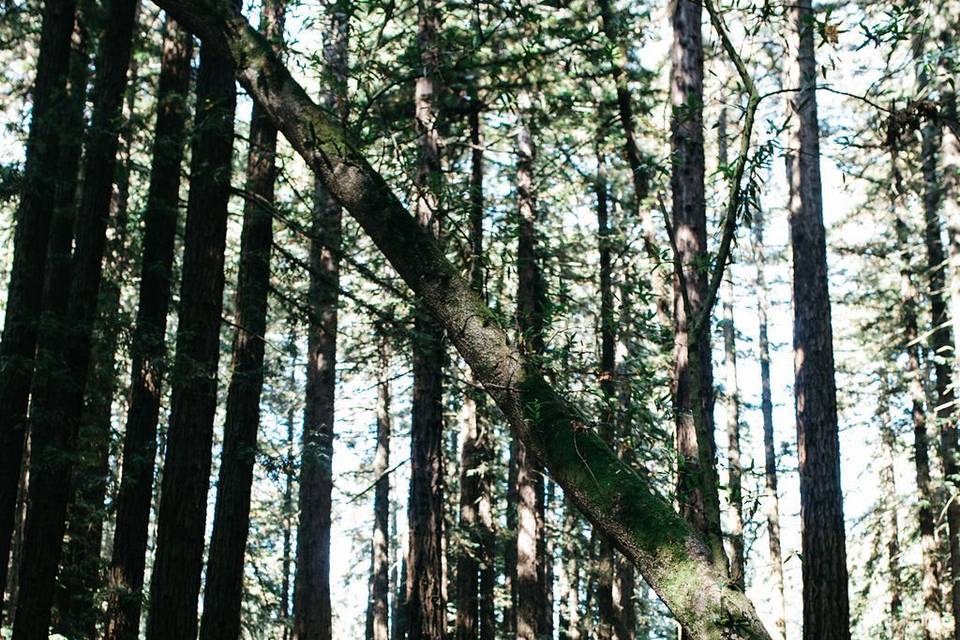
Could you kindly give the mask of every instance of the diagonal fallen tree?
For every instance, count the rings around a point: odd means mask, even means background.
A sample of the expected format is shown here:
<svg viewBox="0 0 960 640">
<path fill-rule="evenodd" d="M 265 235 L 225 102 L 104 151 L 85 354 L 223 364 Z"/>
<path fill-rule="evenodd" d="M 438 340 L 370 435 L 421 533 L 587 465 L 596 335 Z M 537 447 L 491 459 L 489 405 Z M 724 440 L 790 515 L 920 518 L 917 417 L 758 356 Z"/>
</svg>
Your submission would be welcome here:
<svg viewBox="0 0 960 640">
<path fill-rule="evenodd" d="M 353 216 L 409 287 L 438 320 L 480 383 L 502 410 L 512 430 L 545 467 L 575 505 L 636 567 L 691 636 L 699 640 L 729 639 L 771 640 L 744 593 L 731 587 L 723 567 L 712 561 L 709 547 L 659 495 L 630 467 L 623 462 L 548 383 L 534 363 L 508 342 L 507 333 L 467 281 L 447 259 L 436 241 L 419 225 L 330 114 L 313 102 L 260 35 L 227 0 L 157 0 L 157 4 L 209 45 L 222 49 L 235 63 L 237 79 L 348 212 Z"/>
</svg>

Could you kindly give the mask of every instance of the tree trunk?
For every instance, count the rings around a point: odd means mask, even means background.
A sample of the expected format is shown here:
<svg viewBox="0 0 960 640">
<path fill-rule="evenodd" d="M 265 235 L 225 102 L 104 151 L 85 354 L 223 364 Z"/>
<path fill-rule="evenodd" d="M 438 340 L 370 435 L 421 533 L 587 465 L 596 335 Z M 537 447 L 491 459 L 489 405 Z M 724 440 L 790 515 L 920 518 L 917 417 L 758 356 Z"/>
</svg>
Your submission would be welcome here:
<svg viewBox="0 0 960 640">
<path fill-rule="evenodd" d="M 151 581 L 147 639 L 193 638 L 197 632 L 197 611 L 204 547 L 204 535 L 214 421 L 217 402 L 217 371 L 220 352 L 219 339 L 224 289 L 224 256 L 230 188 L 236 97 L 231 61 L 211 47 L 203 45 L 200 52 L 200 65 L 197 77 L 197 112 L 192 150 L 176 349 L 172 380 L 170 424 L 166 436 L 166 448 L 157 521 L 156 552 Z"/>
<path fill-rule="evenodd" d="M 442 374 L 445 352 L 442 330 L 422 307 L 416 309 L 413 351 L 413 393 L 411 439 L 411 475 L 408 513 L 409 531 L 406 608 L 409 637 L 427 640 L 442 640 L 445 633 L 445 611 L 443 579 L 443 442 Z M 440 65 L 437 37 L 440 26 L 440 11 L 434 0 L 420 0 L 419 4 L 418 44 L 423 75 L 415 81 L 415 128 L 419 139 L 420 155 L 415 185 L 416 191 L 415 213 L 418 224 L 436 240 L 440 235 L 442 211 L 440 207 L 441 175 L 438 128 L 440 83 L 437 73 Z"/>
<path fill-rule="evenodd" d="M 745 595 L 727 586 L 724 573 L 711 561 L 709 547 L 640 476 L 617 458 L 544 379 L 533 361 L 507 342 L 507 333 L 453 265 L 446 259 L 438 243 L 408 212 L 330 116 L 312 101 L 238 11 L 213 0 L 186 3 L 182 0 L 161 0 L 161 5 L 189 24 L 202 38 L 231 55 L 243 85 L 265 109 L 291 143 L 367 233 L 418 298 L 436 318 L 504 414 L 505 420 L 537 459 L 543 461 L 569 498 L 637 567 L 695 639 L 735 638 L 766 640 L 770 639 Z"/>
<path fill-rule="evenodd" d="M 180 28 L 172 18 L 167 17 L 157 98 L 158 107 L 144 229 L 139 302 L 131 349 L 132 368 L 128 411 L 124 438 L 121 481 L 116 503 L 117 516 L 108 582 L 105 640 L 135 640 L 138 636 L 149 517 L 152 496 L 157 424 L 159 416 L 165 357 L 165 338 L 179 200 L 180 173 L 186 136 L 187 109 L 185 105 L 189 88 L 193 38 Z"/>
<path fill-rule="evenodd" d="M 706 294 L 706 271 L 700 267 L 707 253 L 702 112 L 703 75 L 702 6 L 690 0 L 677 0 L 672 17 L 674 30 L 671 91 L 675 114 L 671 122 L 671 140 L 672 158 L 671 187 L 673 196 L 672 223 L 678 254 L 676 258 L 685 272 L 687 310 L 679 279 L 675 276 L 673 305 L 675 331 L 673 393 L 677 451 L 679 463 L 677 493 L 681 514 L 703 535 L 714 550 L 714 562 L 724 562 L 716 485 L 715 452 L 713 417 L 713 384 L 710 333 L 708 328 L 692 334 Z M 705 433 L 698 437 L 695 414 L 701 411 Z M 701 459 L 708 460 L 707 468 L 702 468 Z M 701 324 L 709 328 L 709 317 Z"/>
<path fill-rule="evenodd" d="M 236 330 L 233 342 L 230 386 L 228 392 L 217 496 L 204 591 L 204 604 L 200 627 L 200 640 L 234 639 L 240 636 L 245 554 L 250 520 L 250 502 L 260 417 L 260 403 L 264 374 L 264 355 L 270 275 L 270 252 L 273 239 L 271 206 L 275 199 L 277 131 L 258 105 L 254 105 L 251 115 L 247 169 L 247 191 L 253 196 L 245 201 L 236 297 Z M 281 44 L 285 6 L 283 0 L 266 1 L 261 8 L 260 29 L 278 51 Z"/>
<path fill-rule="evenodd" d="M 817 110 L 815 84 L 818 73 L 815 58 L 811 0 L 799 0 L 790 10 L 791 29 L 789 47 L 792 56 L 788 86 L 800 87 L 799 92 L 788 94 L 789 138 L 786 161 L 789 189 L 790 230 L 794 264 L 793 276 L 795 378 L 795 391 L 801 503 L 803 590 L 803 636 L 805 640 L 846 640 L 850 638 L 848 592 L 834 365 L 825 235 L 823 222 Z"/>
<path fill-rule="evenodd" d="M 457 611 L 456 634 L 458 640 L 493 639 L 495 632 L 495 616 L 492 610 L 493 595 L 493 522 L 492 518 L 490 465 L 494 458 L 488 431 L 489 426 L 482 420 L 483 398 L 472 375 L 468 372 L 468 386 L 464 394 L 461 416 L 460 528 L 468 545 L 459 552 L 457 567 Z M 483 235 L 484 204 L 483 183 L 483 154 L 480 126 L 480 114 L 475 93 L 471 93 L 472 109 L 468 115 L 471 145 L 471 173 L 469 189 L 469 244 L 467 260 L 471 285 L 480 296 L 484 296 Z"/>
<path fill-rule="evenodd" d="M 761 408 L 765 457 L 764 475 L 765 481 L 765 507 L 771 570 L 775 591 L 775 622 L 780 640 L 786 639 L 786 631 L 783 565 L 781 546 L 776 443 L 774 433 L 770 353 L 768 333 L 768 316 L 769 304 L 765 270 L 765 256 L 763 236 L 764 219 L 761 210 L 753 213 L 753 258 L 756 269 L 755 289 L 758 302 L 758 346 L 761 382 Z"/>
<path fill-rule="evenodd" d="M 951 488 L 955 493 L 960 465 L 958 458 L 958 441 L 954 402 L 955 402 L 950 359 L 954 348 L 944 294 L 946 283 L 944 270 L 946 259 L 941 237 L 941 223 L 939 213 L 941 193 L 937 169 L 938 161 L 939 132 L 933 123 L 923 126 L 921 154 L 923 181 L 924 238 L 927 256 L 928 291 L 931 313 L 931 329 L 929 345 L 934 365 L 936 396 L 936 415 L 945 475 Z M 947 506 L 947 519 L 950 554 L 951 598 L 951 609 L 954 619 L 954 639 L 960 640 L 960 503 L 951 499 Z"/>
<path fill-rule="evenodd" d="M 341 242 L 341 206 L 318 179 L 315 184 L 310 252 L 308 355 L 302 460 L 300 470 L 299 519 L 294 597 L 294 640 L 330 640 L 332 633 L 332 617 L 330 587 L 330 536 L 333 480 L 332 469 L 335 406 L 339 272 L 339 258 Z M 341 125 L 347 120 L 346 90 L 349 31 L 349 4 L 338 0 L 326 5 L 327 43 L 324 50 L 324 63 L 333 86 L 324 93 L 321 100 L 337 114 Z"/>
<path fill-rule="evenodd" d="M 545 294 L 541 271 L 538 245 L 538 215 L 533 170 L 535 148 L 531 131 L 530 97 L 524 93 L 520 97 L 521 119 L 517 138 L 518 149 L 517 178 L 519 221 L 519 234 L 517 254 L 518 285 L 517 296 L 517 308 L 518 342 L 522 350 L 535 360 L 540 360 L 544 350 Z M 543 507 L 544 479 L 523 441 L 516 441 L 517 526 L 515 627 L 517 640 L 535 640 L 539 637 L 546 586 L 543 582 L 543 559 L 540 549 L 543 532 Z"/>
<path fill-rule="evenodd" d="M 58 191 L 59 161 L 66 92 L 76 0 L 48 0 L 44 3 L 37 72 L 31 92 L 31 122 L 25 152 L 25 164 L 14 235 L 12 268 L 8 285 L 3 330 L 0 340 L 0 609 L 7 580 L 26 430 L 27 411 L 33 374 L 52 212 L 49 195 Z"/>
<path fill-rule="evenodd" d="M 900 570 L 900 557 L 899 530 L 897 513 L 898 503 L 895 474 L 896 437 L 891 420 L 889 403 L 890 383 L 886 372 L 882 376 L 880 393 L 878 397 L 878 416 L 883 456 L 883 466 L 880 473 L 883 507 L 883 526 L 886 539 L 889 583 L 891 640 L 904 640 L 906 629 L 902 608 L 902 590 Z"/>
<path fill-rule="evenodd" d="M 580 541 L 578 518 L 573 506 L 566 503 L 564 522 L 564 546 L 562 551 L 566 584 L 565 590 L 561 596 L 561 618 L 560 633 L 561 640 L 580 640 L 582 636 L 579 594 L 580 586 L 580 560 L 581 551 L 578 545 Z"/>
<path fill-rule="evenodd" d="M 287 412 L 287 435 L 286 442 L 287 446 L 286 457 L 284 461 L 285 479 L 283 502 L 284 521 L 283 526 L 281 596 L 279 606 L 279 621 L 282 626 L 281 640 L 289 640 L 291 636 L 290 604 L 293 520 L 295 514 L 293 502 L 293 490 L 295 479 L 294 422 L 294 407 L 290 406 Z M 294 393 L 297 387 L 295 370 L 298 352 L 296 345 L 296 332 L 291 330 L 290 341 L 291 362 L 289 368 L 290 392 Z"/>
<path fill-rule="evenodd" d="M 723 318 L 722 327 L 724 343 L 725 386 L 724 391 L 726 403 L 728 450 L 728 498 L 731 509 L 731 521 L 729 536 L 731 550 L 730 559 L 730 581 L 741 590 L 745 590 L 745 572 L 742 474 L 740 435 L 740 408 L 739 391 L 737 375 L 736 332 L 733 313 L 733 299 L 734 289 L 732 273 L 727 272 L 725 283 L 725 290 L 723 298 Z M 727 147 L 727 109 L 723 108 L 720 113 L 717 130 L 719 150 L 718 160 L 721 167 L 728 166 Z"/>
<path fill-rule="evenodd" d="M 103 523 L 108 517 L 104 503 L 109 482 L 113 402 L 117 384 L 117 353 L 122 327 L 121 288 L 128 271 L 129 259 L 128 235 L 131 158 L 133 134 L 130 124 L 135 108 L 136 90 L 127 91 L 127 105 L 123 120 L 121 158 L 117 167 L 110 207 L 113 232 L 108 241 L 93 341 L 91 370 L 86 385 L 86 401 L 79 430 L 78 453 L 68 514 L 67 540 L 60 575 L 56 606 L 59 616 L 55 626 L 60 634 L 69 637 L 94 637 L 100 611 L 94 599 L 101 582 L 101 562 Z M 138 69 L 134 58 L 130 68 L 130 84 L 136 89 Z M 139 22 L 140 6 L 138 2 L 134 20 L 135 24 Z"/>
<path fill-rule="evenodd" d="M 123 97 L 126 91 L 137 0 L 114 0 L 109 7 L 107 22 L 99 45 L 92 121 L 86 149 L 82 197 L 77 211 L 75 248 L 72 259 L 69 288 L 51 292 L 50 307 L 65 314 L 54 312 L 50 323 L 43 323 L 38 342 L 38 360 L 43 363 L 34 379 L 31 402 L 31 465 L 16 617 L 13 622 L 13 637 L 19 640 L 47 638 L 70 493 L 73 462 L 84 401 L 84 393 L 91 357 L 91 342 L 98 301 L 118 146 Z"/>
<path fill-rule="evenodd" d="M 389 498 L 390 480 L 388 476 L 391 432 L 389 364 L 385 346 L 381 345 L 377 385 L 378 391 L 377 414 L 377 444 L 373 470 L 375 479 L 374 510 L 374 526 L 372 542 L 372 567 L 370 579 L 370 597 L 368 618 L 372 621 L 369 640 L 389 640 L 389 611 L 388 602 L 390 582 L 389 577 L 390 554 L 389 549 L 389 513 L 390 509 Z"/>
</svg>

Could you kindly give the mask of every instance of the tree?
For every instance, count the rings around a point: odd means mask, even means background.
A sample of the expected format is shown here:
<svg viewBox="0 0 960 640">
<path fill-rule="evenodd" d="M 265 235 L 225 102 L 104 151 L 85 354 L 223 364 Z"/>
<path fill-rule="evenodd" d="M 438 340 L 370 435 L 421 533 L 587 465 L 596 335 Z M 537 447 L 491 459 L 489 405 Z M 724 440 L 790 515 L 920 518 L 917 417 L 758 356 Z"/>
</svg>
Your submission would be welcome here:
<svg viewBox="0 0 960 640">
<path fill-rule="evenodd" d="M 64 105 L 76 0 L 44 2 L 37 72 L 31 92 L 32 103 L 30 131 L 26 146 L 26 158 L 15 232 L 13 264 L 8 285 L 6 312 L 0 346 L 0 606 L 6 585 L 25 437 L 27 413 L 42 300 L 41 296 L 52 213 L 48 198 L 55 191 L 61 141 L 60 116 Z"/>
<path fill-rule="evenodd" d="M 203 45 L 200 51 L 200 65 L 197 77 L 197 106 L 191 152 L 190 180 L 178 318 L 176 354 L 172 378 L 170 423 L 168 427 L 157 523 L 156 552 L 151 580 L 147 639 L 193 638 L 197 632 L 197 610 L 201 579 L 207 495 L 217 395 L 217 373 L 224 280 L 224 254 L 231 175 L 236 93 L 231 60 L 215 47 Z"/>
<path fill-rule="evenodd" d="M 390 406 L 391 394 L 389 376 L 389 357 L 386 346 L 381 343 L 378 348 L 379 362 L 377 385 L 377 443 L 373 469 L 375 481 L 374 510 L 374 524 L 371 553 L 370 600 L 368 607 L 369 630 L 367 634 L 368 640 L 389 640 L 389 628 L 388 621 L 389 613 L 388 600 L 390 583 L 389 576 L 389 493 L 390 485 L 388 471 L 390 462 L 391 410 Z"/>
<path fill-rule="evenodd" d="M 367 233 L 417 296 L 433 313 L 504 414 L 511 428 L 545 465 L 569 497 L 633 561 L 695 638 L 719 637 L 722 632 L 743 638 L 769 638 L 743 594 L 729 588 L 709 557 L 709 548 L 661 498 L 654 496 L 646 482 L 613 454 L 543 379 L 529 359 L 507 343 L 506 335 L 492 314 L 442 254 L 438 245 L 405 209 L 332 119 L 316 106 L 236 10 L 218 3 L 182 3 L 177 0 L 162 0 L 164 5 L 209 43 L 230 54 L 244 87 L 265 107 L 284 134 Z"/>
<path fill-rule="evenodd" d="M 85 152 L 81 200 L 76 214 L 74 248 L 69 271 L 62 274 L 56 287 L 47 287 L 44 305 L 54 312 L 41 329 L 37 347 L 39 367 L 33 381 L 30 412 L 31 462 L 16 614 L 12 625 L 15 639 L 47 638 L 70 493 L 70 481 L 84 401 L 84 391 L 91 360 L 91 343 L 99 293 L 119 139 L 122 103 L 126 91 L 137 0 L 114 0 L 109 4 L 106 24 L 98 46 L 93 114 Z M 57 221 L 62 226 L 69 225 L 70 219 Z M 68 229 L 62 228 L 62 237 L 69 237 Z"/>
<path fill-rule="evenodd" d="M 832 330 L 822 203 L 816 88 L 817 69 L 814 50 L 814 23 L 810 0 L 802 0 L 790 8 L 790 39 L 789 86 L 798 90 L 788 95 L 789 142 L 786 154 L 787 180 L 790 187 L 789 218 L 793 263 L 795 394 L 801 501 L 803 592 L 803 633 L 806 640 L 845 640 L 849 638 L 849 608 L 838 430 Z"/>
<path fill-rule="evenodd" d="M 335 406 L 339 279 L 339 264 L 341 248 L 341 206 L 318 178 L 315 185 L 311 228 L 307 383 L 304 415 L 303 454 L 300 470 L 299 519 L 294 597 L 294 640 L 328 640 L 332 633 L 332 614 L 330 600 L 330 536 L 333 478 L 332 474 Z M 350 16 L 348 3 L 336 1 L 327 5 L 327 44 L 324 51 L 325 72 L 331 87 L 322 97 L 323 102 L 337 114 L 341 126 L 345 125 L 347 113 L 346 91 Z"/>
<path fill-rule="evenodd" d="M 165 355 L 165 332 L 170 298 L 171 276 L 179 202 L 180 173 L 186 136 L 187 94 L 189 90 L 192 37 L 167 15 L 157 99 L 158 104 L 145 220 L 138 308 L 131 346 L 131 382 L 123 448 L 123 466 L 116 506 L 117 514 L 108 582 L 107 610 L 104 635 L 106 640 L 133 640 L 138 637 L 149 515 L 152 495 L 157 424 L 159 416 Z"/>
<path fill-rule="evenodd" d="M 251 117 L 250 138 L 246 175 L 248 196 L 245 205 L 236 301 L 236 328 L 233 344 L 232 374 L 228 395 L 215 513 L 207 568 L 199 638 L 206 640 L 237 638 L 240 634 L 245 552 L 249 527 L 251 490 L 260 418 L 260 399 L 263 386 L 265 337 L 267 329 L 267 299 L 270 282 L 270 255 L 273 238 L 271 205 L 274 201 L 277 131 L 259 106 L 254 106 Z M 283 0 L 263 3 L 259 28 L 277 49 L 282 37 L 285 6 Z"/>
<path fill-rule="evenodd" d="M 415 308 L 413 352 L 413 390 L 410 477 L 406 609 L 408 637 L 429 640 L 442 640 L 445 636 L 445 593 L 443 565 L 443 372 L 445 349 L 442 330 L 422 307 Z M 414 95 L 414 126 L 418 139 L 419 155 L 416 174 L 414 211 L 418 225 L 439 242 L 443 217 L 440 198 L 442 179 L 438 124 L 442 86 L 438 74 L 440 63 L 439 35 L 441 15 L 436 0 L 419 0 L 417 42 L 421 72 L 416 81 Z"/>
</svg>

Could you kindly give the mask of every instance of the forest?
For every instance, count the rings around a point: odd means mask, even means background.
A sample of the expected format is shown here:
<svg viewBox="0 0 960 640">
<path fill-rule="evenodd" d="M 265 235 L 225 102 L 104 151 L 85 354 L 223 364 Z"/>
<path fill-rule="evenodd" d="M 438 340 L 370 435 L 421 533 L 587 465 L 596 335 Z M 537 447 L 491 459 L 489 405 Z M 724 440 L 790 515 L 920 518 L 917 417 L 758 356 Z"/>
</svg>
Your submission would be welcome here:
<svg viewBox="0 0 960 640">
<path fill-rule="evenodd" d="M 3 640 L 675 640 L 960 640 L 960 424 L 955 389 L 960 363 L 960 124 L 956 95 L 960 3 L 953 0 L 246 0 L 0 0 L 0 633 Z"/>
</svg>

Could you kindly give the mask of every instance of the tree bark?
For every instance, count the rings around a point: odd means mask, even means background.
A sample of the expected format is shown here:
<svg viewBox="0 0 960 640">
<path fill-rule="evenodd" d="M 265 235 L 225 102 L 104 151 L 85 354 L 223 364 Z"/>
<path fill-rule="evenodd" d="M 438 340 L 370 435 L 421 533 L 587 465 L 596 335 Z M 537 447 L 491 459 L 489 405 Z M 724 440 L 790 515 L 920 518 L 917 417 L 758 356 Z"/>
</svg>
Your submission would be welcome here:
<svg viewBox="0 0 960 640">
<path fill-rule="evenodd" d="M 443 567 L 443 371 L 445 347 L 441 329 L 422 306 L 416 307 L 413 352 L 413 393 L 411 439 L 411 475 L 408 513 L 409 537 L 406 607 L 409 637 L 427 640 L 443 640 L 445 633 L 445 613 Z M 437 40 L 441 16 L 436 0 L 419 0 L 418 5 L 418 43 L 422 75 L 415 80 L 415 128 L 418 138 L 420 157 L 415 183 L 415 214 L 418 224 L 436 240 L 440 237 L 442 213 L 440 199 L 442 179 L 440 160 L 438 121 L 440 114 L 439 44 Z"/>
<path fill-rule="evenodd" d="M 791 25 L 789 40 L 790 69 L 788 86 L 799 87 L 799 92 L 788 94 L 789 141 L 786 156 L 791 244 L 793 252 L 793 295 L 794 311 L 795 393 L 801 501 L 803 592 L 803 636 L 805 640 L 846 640 L 850 639 L 848 590 L 833 350 L 825 235 L 823 222 L 818 125 L 815 84 L 818 73 L 815 59 L 813 19 L 811 0 L 800 0 L 791 7 L 789 14 Z"/>
<path fill-rule="evenodd" d="M 78 452 L 68 513 L 67 539 L 60 574 L 56 605 L 59 617 L 55 624 L 60 634 L 69 637 L 94 637 L 100 613 L 94 597 L 101 584 L 101 560 L 103 524 L 108 517 L 104 503 L 109 482 L 113 405 L 117 383 L 117 355 L 122 327 L 121 286 L 127 274 L 130 257 L 128 243 L 130 175 L 133 134 L 130 124 L 135 108 L 138 68 L 134 58 L 129 69 L 131 90 L 127 92 L 126 111 L 123 117 L 121 158 L 117 166 L 110 206 L 113 233 L 108 239 L 91 354 L 92 363 L 86 386 L 86 400 L 79 429 Z M 135 25 L 139 22 L 140 6 L 138 2 L 134 20 Z"/>
<path fill-rule="evenodd" d="M 488 308 L 445 257 L 437 241 L 418 224 L 329 115 L 313 103 L 257 33 L 237 11 L 216 0 L 189 3 L 182 0 L 161 0 L 162 6 L 187 23 L 208 42 L 228 53 L 237 65 L 238 78 L 259 104 L 263 105 L 279 128 L 371 238 L 444 329 L 501 410 L 510 426 L 538 460 L 543 461 L 569 498 L 637 567 L 695 639 L 770 639 L 744 594 L 727 587 L 724 574 L 711 562 L 709 547 L 643 479 L 620 460 L 545 381 L 533 361 L 507 342 L 507 335 Z"/>
<path fill-rule="evenodd" d="M 93 112 L 84 165 L 83 191 L 76 219 L 76 237 L 67 289 L 58 287 L 47 302 L 54 311 L 50 321 L 41 328 L 38 343 L 38 361 L 42 362 L 33 381 L 30 422 L 31 436 L 31 464 L 16 616 L 13 622 L 13 637 L 19 640 L 47 638 L 70 493 L 73 464 L 84 401 L 85 386 L 91 359 L 91 342 L 98 301 L 120 131 L 118 125 L 127 84 L 137 0 L 114 0 L 109 6 L 107 21 L 98 50 Z"/>
<path fill-rule="evenodd" d="M 678 253 L 676 257 L 685 273 L 686 293 L 681 292 L 680 278 L 674 277 L 673 313 L 675 330 L 673 395 L 678 463 L 677 493 L 681 514 L 703 535 L 714 550 L 714 561 L 725 563 L 719 517 L 719 505 L 716 479 L 713 410 L 714 400 L 709 318 L 700 323 L 705 329 L 692 333 L 704 302 L 707 284 L 706 272 L 701 266 L 707 252 L 702 110 L 703 90 L 702 6 L 690 0 L 679 0 L 674 4 L 671 91 L 674 114 L 671 121 L 672 172 L 671 177 L 673 232 Z M 696 411 L 702 414 L 705 433 L 697 435 Z M 708 461 L 704 469 L 701 460 Z"/>
<path fill-rule="evenodd" d="M 389 567 L 390 563 L 389 542 L 390 537 L 389 524 L 389 497 L 390 481 L 388 473 L 390 462 L 391 415 L 390 410 L 391 394 L 389 378 L 389 363 L 385 345 L 380 345 L 380 360 L 377 383 L 378 394 L 377 409 L 377 443 L 373 469 L 375 480 L 374 509 L 374 525 L 371 549 L 372 565 L 370 580 L 370 597 L 368 618 L 372 622 L 369 636 L 370 640 L 389 640 Z"/>
<path fill-rule="evenodd" d="M 159 416 L 166 351 L 165 336 L 170 297 L 171 277 L 179 203 L 180 171 L 186 138 L 187 94 L 189 90 L 192 37 L 167 16 L 157 99 L 157 112 L 145 221 L 137 318 L 132 338 L 131 353 L 132 364 L 128 411 L 124 438 L 121 479 L 116 504 L 117 515 L 108 581 L 107 613 L 104 634 L 105 640 L 135 640 L 138 636 L 149 517 L 152 495 L 157 424 Z"/>
<path fill-rule="evenodd" d="M 70 64 L 71 40 L 74 24 L 76 0 L 49 0 L 44 3 L 36 77 L 31 92 L 31 122 L 26 145 L 24 172 L 14 235 L 12 268 L 8 285 L 3 330 L 0 340 L 0 608 L 7 581 L 11 545 L 14 529 L 26 429 L 27 414 L 37 341 L 52 211 L 49 194 L 56 192 L 61 143 L 63 108 L 67 100 L 66 81 Z"/>
<path fill-rule="evenodd" d="M 264 355 L 270 275 L 270 252 L 273 240 L 271 207 L 275 191 L 277 131 L 259 106 L 254 105 L 251 116 L 247 170 L 247 191 L 253 196 L 245 201 L 236 298 L 236 330 L 233 341 L 231 375 L 227 399 L 223 446 L 217 488 L 217 496 L 204 590 L 204 604 L 200 627 L 200 640 L 234 639 L 240 636 L 245 554 L 250 520 L 250 502 L 260 417 L 260 401 L 264 376 Z M 285 8 L 283 0 L 265 1 L 261 9 L 260 30 L 280 52 Z"/>
<path fill-rule="evenodd" d="M 220 352 L 219 339 L 224 289 L 224 256 L 231 174 L 236 97 L 231 60 L 212 47 L 202 45 L 197 80 L 197 112 L 192 148 L 176 349 L 172 380 L 171 408 L 157 520 L 156 553 L 151 580 L 147 636 L 149 640 L 192 638 L 197 634 L 197 608 L 200 589 L 213 430 L 217 399 L 217 371 Z"/>
<path fill-rule="evenodd" d="M 752 249 L 756 272 L 755 290 L 758 302 L 758 344 L 761 384 L 761 408 L 765 457 L 764 473 L 765 485 L 765 506 L 768 542 L 772 577 L 775 590 L 775 621 L 779 638 L 786 639 L 786 630 L 783 564 L 781 546 L 776 442 L 773 419 L 773 412 L 770 353 L 768 330 L 769 299 L 765 273 L 765 256 L 763 235 L 764 221 L 762 211 L 754 211 Z"/>
<path fill-rule="evenodd" d="M 295 414 L 294 406 L 291 404 L 287 411 L 286 457 L 284 461 L 285 481 L 283 499 L 284 522 L 283 526 L 281 596 L 279 604 L 279 621 L 282 626 L 281 640 L 290 640 L 292 628 L 290 613 L 291 575 L 292 553 L 293 519 L 295 515 L 293 500 L 293 491 L 295 480 L 295 438 L 294 434 Z M 298 354 L 296 331 L 291 329 L 289 346 L 291 361 L 289 367 L 289 390 L 292 395 L 297 389 L 295 368 Z"/>
<path fill-rule="evenodd" d="M 318 178 L 315 183 L 310 253 L 308 356 L 302 459 L 300 468 L 299 519 L 294 597 L 294 640 L 329 640 L 332 635 L 332 614 L 330 598 L 330 537 L 333 481 L 332 469 L 335 405 L 339 276 L 339 260 L 341 241 L 341 206 Z M 346 121 L 346 91 L 349 32 L 349 3 L 337 0 L 326 5 L 327 41 L 324 51 L 324 64 L 333 86 L 322 95 L 322 102 L 338 115 L 342 127 Z"/>
</svg>

